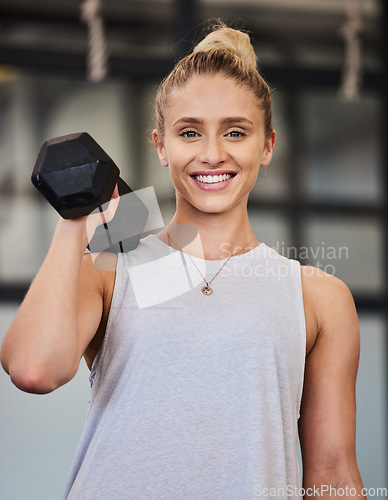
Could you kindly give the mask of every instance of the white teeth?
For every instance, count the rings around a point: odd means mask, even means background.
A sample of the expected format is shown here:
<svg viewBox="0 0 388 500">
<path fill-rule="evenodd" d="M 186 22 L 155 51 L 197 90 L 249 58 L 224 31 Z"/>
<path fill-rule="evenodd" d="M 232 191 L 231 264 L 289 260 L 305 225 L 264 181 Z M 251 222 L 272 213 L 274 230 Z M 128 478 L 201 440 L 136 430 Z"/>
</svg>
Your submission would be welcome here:
<svg viewBox="0 0 388 500">
<path fill-rule="evenodd" d="M 216 183 L 230 179 L 233 176 L 230 174 L 224 174 L 220 175 L 215 175 L 213 176 L 209 175 L 205 176 L 199 175 L 195 176 L 196 180 L 197 180 L 204 183 Z"/>
</svg>

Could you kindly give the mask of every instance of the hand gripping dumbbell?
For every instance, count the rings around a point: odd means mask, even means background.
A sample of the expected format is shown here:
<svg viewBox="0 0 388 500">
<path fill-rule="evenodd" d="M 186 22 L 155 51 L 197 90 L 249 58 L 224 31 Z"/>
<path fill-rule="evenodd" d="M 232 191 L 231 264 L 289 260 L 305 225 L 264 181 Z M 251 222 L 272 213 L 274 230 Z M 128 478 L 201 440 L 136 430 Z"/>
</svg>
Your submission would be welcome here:
<svg viewBox="0 0 388 500">
<path fill-rule="evenodd" d="M 106 251 L 115 253 L 128 251 L 137 247 L 148 218 L 148 209 L 140 199 L 124 181 L 119 177 L 120 171 L 114 162 L 88 133 L 83 132 L 54 138 L 43 143 L 33 170 L 31 178 L 32 182 L 61 216 L 66 219 L 75 218 L 88 215 L 97 209 L 101 212 L 106 209 L 117 183 L 120 199 L 116 212 L 111 222 L 98 226 L 88 246 L 91 252 L 101 252 Z"/>
</svg>

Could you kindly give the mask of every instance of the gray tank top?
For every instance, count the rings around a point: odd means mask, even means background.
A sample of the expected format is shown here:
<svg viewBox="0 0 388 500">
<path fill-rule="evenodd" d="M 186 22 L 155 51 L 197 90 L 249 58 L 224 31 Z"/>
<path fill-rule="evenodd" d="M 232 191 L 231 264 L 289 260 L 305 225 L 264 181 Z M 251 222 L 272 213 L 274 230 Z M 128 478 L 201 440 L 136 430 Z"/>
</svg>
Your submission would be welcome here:
<svg viewBox="0 0 388 500">
<path fill-rule="evenodd" d="M 259 498 L 300 498 L 301 477 L 297 453 L 297 429 L 303 382 L 306 339 L 300 268 L 298 261 L 285 258 L 263 243 L 244 254 L 232 257 L 212 283 L 213 294 L 207 296 L 200 292 L 204 282 L 193 262 L 208 279 L 214 276 L 224 261 L 208 261 L 193 257 L 193 261 L 184 254 L 171 248 L 152 234 L 142 239 L 136 250 L 118 256 L 115 285 L 105 337 L 91 373 L 92 385 L 89 408 L 83 432 L 66 487 L 65 498 L 77 500 L 245 500 Z"/>
</svg>

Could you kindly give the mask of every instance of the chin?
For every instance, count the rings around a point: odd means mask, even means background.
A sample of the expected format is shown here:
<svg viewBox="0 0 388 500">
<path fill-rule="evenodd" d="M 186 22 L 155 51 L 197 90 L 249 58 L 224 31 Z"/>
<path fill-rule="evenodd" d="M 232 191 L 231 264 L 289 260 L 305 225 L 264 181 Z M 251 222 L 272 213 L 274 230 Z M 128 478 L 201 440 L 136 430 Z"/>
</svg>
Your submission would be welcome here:
<svg viewBox="0 0 388 500">
<path fill-rule="evenodd" d="M 209 199 L 205 199 L 202 197 L 192 196 L 188 196 L 188 192 L 185 197 L 179 192 L 179 196 L 185 204 L 189 205 L 193 209 L 199 212 L 206 214 L 218 214 L 225 213 L 232 209 L 239 201 L 229 199 L 231 198 L 229 197 L 220 196 L 216 197 L 206 197 Z"/>
<path fill-rule="evenodd" d="M 206 204 L 199 204 L 193 205 L 195 208 L 203 213 L 214 214 L 219 214 L 224 213 L 228 211 L 232 208 L 231 206 L 219 203 L 210 203 Z"/>
</svg>

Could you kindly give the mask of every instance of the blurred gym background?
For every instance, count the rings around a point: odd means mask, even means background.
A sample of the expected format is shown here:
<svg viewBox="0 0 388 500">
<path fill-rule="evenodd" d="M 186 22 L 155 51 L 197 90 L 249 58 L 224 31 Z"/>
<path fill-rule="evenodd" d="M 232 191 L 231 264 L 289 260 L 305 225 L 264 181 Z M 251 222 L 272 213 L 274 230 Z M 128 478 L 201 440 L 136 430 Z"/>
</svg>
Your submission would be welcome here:
<svg viewBox="0 0 388 500">
<path fill-rule="evenodd" d="M 47 251 L 58 216 L 31 184 L 30 175 L 42 142 L 48 138 L 87 130 L 119 165 L 123 179 L 135 190 L 153 185 L 166 223 L 173 214 L 173 191 L 167 170 L 161 167 L 148 141 L 153 124 L 153 100 L 158 83 L 167 74 L 176 59 L 190 50 L 193 42 L 201 38 L 205 20 L 214 17 L 250 31 L 263 73 L 273 89 L 275 127 L 279 135 L 273 161 L 260 175 L 250 200 L 251 222 L 257 237 L 287 256 L 321 268 L 347 282 L 354 296 L 360 319 L 362 347 L 357 389 L 358 401 L 357 443 L 359 466 L 366 488 L 387 487 L 387 355 L 387 190 L 388 135 L 387 120 L 387 2 L 383 0 L 127 0 L 52 0 L 0 0 L 0 342 Z M 0 372 L 0 498 L 6 500 L 60 499 L 87 410 L 89 389 L 87 369 L 83 362 L 74 381 L 50 395 L 38 396 L 22 393 L 13 387 L 4 371 Z"/>
</svg>

